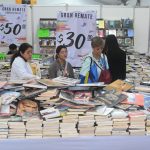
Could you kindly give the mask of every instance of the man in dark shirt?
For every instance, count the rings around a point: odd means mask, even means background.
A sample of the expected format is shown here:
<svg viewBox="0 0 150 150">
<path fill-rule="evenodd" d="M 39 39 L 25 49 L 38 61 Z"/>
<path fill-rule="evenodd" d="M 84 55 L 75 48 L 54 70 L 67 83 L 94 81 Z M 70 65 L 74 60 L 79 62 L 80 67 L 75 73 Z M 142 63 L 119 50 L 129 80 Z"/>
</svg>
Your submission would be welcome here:
<svg viewBox="0 0 150 150">
<path fill-rule="evenodd" d="M 9 50 L 7 54 L 8 55 L 12 55 L 16 53 L 17 51 L 17 46 L 14 44 L 10 44 L 9 46 Z"/>
</svg>

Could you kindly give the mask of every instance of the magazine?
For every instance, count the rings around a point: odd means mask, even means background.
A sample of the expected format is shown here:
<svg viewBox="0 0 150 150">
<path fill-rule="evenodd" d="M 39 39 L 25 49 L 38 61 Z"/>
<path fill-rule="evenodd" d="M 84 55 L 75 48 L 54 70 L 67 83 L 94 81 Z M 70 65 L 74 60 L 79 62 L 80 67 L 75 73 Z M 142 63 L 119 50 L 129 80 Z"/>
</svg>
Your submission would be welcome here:
<svg viewBox="0 0 150 150">
<path fill-rule="evenodd" d="M 91 98 L 92 96 L 90 92 L 78 92 L 64 91 L 62 90 L 60 93 L 59 98 L 61 98 L 70 102 L 77 104 L 90 105 L 95 105 L 93 106 L 97 105 L 101 105 L 102 104 L 101 101 L 97 100 L 98 99 L 93 99 Z"/>
<path fill-rule="evenodd" d="M 42 84 L 47 86 L 48 87 L 64 87 L 68 86 L 62 83 L 59 83 L 49 79 L 40 79 L 36 81 Z"/>
<path fill-rule="evenodd" d="M 114 91 L 116 90 L 110 90 L 112 91 L 107 91 L 104 93 L 100 93 L 102 94 L 97 95 L 97 99 L 98 99 L 103 102 L 104 102 L 106 106 L 111 107 L 115 106 L 119 103 L 126 99 L 127 99 L 128 96 L 119 92 Z"/>
<path fill-rule="evenodd" d="M 38 106 L 36 102 L 28 99 L 23 100 L 19 101 L 17 108 L 17 112 L 16 115 L 27 117 L 31 117 L 37 115 L 39 115 Z"/>
</svg>

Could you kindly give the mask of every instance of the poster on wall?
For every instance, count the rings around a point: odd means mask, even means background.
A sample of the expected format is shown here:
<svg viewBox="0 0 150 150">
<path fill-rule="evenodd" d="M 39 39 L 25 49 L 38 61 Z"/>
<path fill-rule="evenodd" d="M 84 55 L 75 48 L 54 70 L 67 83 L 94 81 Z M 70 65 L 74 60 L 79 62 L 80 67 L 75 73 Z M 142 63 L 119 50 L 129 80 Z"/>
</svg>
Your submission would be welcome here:
<svg viewBox="0 0 150 150">
<path fill-rule="evenodd" d="M 26 20 L 27 16 L 26 9 L 26 5 L 17 5 L 7 4 L 4 4 L 0 5 L 0 43 L 6 43 L 6 45 L 8 45 L 12 43 L 19 45 L 21 43 L 26 42 Z"/>
<path fill-rule="evenodd" d="M 91 52 L 91 40 L 96 34 L 96 12 L 94 11 L 90 11 L 86 12 L 59 12 L 57 18 L 56 40 L 56 46 L 60 45 L 64 45 L 67 47 L 68 53 L 67 61 L 68 61 L 75 67 L 81 67 L 81 64 L 84 57 Z"/>
</svg>

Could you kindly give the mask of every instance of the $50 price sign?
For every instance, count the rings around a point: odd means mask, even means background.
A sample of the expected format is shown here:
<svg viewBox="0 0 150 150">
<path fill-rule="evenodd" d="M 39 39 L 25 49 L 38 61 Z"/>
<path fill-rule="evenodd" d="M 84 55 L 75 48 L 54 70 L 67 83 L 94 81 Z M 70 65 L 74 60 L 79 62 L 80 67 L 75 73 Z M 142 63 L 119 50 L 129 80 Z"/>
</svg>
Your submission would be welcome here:
<svg viewBox="0 0 150 150">
<path fill-rule="evenodd" d="M 5 42 L 9 44 L 13 43 L 18 44 L 25 42 L 26 42 L 26 9 L 26 5 L 25 5 L 4 4 L 0 5 L 0 41 L 1 41 Z"/>
<path fill-rule="evenodd" d="M 21 32 L 21 28 L 22 28 L 20 24 L 17 24 L 13 25 L 13 23 L 9 23 L 3 24 L 4 23 L 0 24 L 0 31 L 4 33 L 2 34 L 11 34 L 11 33 L 15 35 L 17 35 Z"/>
</svg>

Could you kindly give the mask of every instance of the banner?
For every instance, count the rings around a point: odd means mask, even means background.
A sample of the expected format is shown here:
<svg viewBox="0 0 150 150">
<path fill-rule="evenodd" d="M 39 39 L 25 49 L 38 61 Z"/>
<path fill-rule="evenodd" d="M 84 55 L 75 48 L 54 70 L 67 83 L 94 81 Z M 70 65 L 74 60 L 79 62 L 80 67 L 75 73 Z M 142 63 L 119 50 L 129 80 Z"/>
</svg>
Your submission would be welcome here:
<svg viewBox="0 0 150 150">
<path fill-rule="evenodd" d="M 9 44 L 13 43 L 18 45 L 19 44 L 25 42 L 26 42 L 26 13 L 26 5 L 15 5 L 7 4 L 4 4 L 0 5 L 0 41 L 1 43 L 4 42 L 8 44 Z"/>
<path fill-rule="evenodd" d="M 88 12 L 59 12 L 57 18 L 56 40 L 56 46 L 60 45 L 64 45 L 67 47 L 68 51 L 68 56 L 67 60 L 75 67 L 80 67 L 82 62 L 83 57 L 84 57 L 91 52 L 91 40 L 96 34 L 96 12 L 92 11 Z"/>
</svg>

